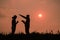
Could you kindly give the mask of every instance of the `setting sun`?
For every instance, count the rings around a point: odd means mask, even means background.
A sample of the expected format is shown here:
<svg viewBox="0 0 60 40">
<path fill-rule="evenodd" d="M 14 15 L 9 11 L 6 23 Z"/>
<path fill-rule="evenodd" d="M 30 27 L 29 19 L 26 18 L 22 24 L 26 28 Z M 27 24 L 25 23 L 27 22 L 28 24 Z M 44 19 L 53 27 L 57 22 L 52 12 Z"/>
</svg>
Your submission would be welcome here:
<svg viewBox="0 0 60 40">
<path fill-rule="evenodd" d="M 42 14 L 37 15 L 41 18 L 42 16 Z"/>
</svg>

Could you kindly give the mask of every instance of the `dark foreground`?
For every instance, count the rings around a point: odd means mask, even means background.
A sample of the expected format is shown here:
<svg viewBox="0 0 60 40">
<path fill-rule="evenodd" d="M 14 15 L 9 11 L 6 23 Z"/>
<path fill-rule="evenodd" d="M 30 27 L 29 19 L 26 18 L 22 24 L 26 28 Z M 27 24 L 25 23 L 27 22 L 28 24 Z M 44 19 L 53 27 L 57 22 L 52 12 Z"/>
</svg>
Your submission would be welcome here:
<svg viewBox="0 0 60 40">
<path fill-rule="evenodd" d="M 11 35 L 13 34 L 4 35 L 0 34 L 0 40 L 60 40 L 60 34 L 49 34 L 51 33 L 47 34 L 49 33 L 44 34 L 36 33 L 33 32 L 33 33 L 27 35 L 22 33 L 20 34 L 15 34 Z"/>
</svg>

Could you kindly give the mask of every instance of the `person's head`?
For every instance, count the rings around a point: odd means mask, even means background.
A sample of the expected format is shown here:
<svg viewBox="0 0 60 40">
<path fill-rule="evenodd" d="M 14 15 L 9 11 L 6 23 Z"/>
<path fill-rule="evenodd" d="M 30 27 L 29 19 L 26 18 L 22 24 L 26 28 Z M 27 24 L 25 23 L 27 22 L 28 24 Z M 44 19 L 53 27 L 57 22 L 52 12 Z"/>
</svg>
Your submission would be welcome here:
<svg viewBox="0 0 60 40">
<path fill-rule="evenodd" d="M 27 15 L 28 18 L 30 15 Z"/>
<path fill-rule="evenodd" d="M 17 17 L 15 14 L 12 18 L 12 19 L 16 19 Z"/>
</svg>

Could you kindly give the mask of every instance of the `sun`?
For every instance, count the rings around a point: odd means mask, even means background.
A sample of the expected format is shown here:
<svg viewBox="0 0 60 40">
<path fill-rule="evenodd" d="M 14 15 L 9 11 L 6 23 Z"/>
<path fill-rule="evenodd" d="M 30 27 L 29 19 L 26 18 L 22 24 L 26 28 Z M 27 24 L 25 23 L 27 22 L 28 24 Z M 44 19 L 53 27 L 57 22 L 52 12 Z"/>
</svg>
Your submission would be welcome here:
<svg viewBox="0 0 60 40">
<path fill-rule="evenodd" d="M 38 13 L 38 17 L 42 18 L 42 14 L 40 13 L 39 15 Z"/>
</svg>

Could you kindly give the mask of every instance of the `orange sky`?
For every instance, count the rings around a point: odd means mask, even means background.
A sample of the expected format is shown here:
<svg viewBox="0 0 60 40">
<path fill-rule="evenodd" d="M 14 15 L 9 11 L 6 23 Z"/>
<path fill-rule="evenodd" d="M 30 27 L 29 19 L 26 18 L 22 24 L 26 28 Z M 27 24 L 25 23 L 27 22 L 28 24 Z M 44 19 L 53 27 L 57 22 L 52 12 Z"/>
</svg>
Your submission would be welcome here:
<svg viewBox="0 0 60 40">
<path fill-rule="evenodd" d="M 30 32 L 34 32 L 32 31 L 37 32 L 44 32 L 45 34 L 46 30 L 49 32 L 51 31 L 49 30 L 53 30 L 55 34 L 59 28 L 60 30 L 60 0 L 9 0 L 3 1 L 5 0 L 0 0 L 0 33 L 10 33 L 11 31 L 11 25 L 12 17 L 13 15 L 17 15 L 19 17 L 17 19 L 19 22 L 16 27 L 16 33 L 23 32 L 25 33 L 24 28 L 24 26 L 22 22 L 21 21 L 22 19 L 18 14 L 26 15 L 29 14 L 31 19 L 30 30 Z M 41 13 L 43 14 L 43 17 L 41 18 L 38 17 L 38 14 Z"/>
</svg>

